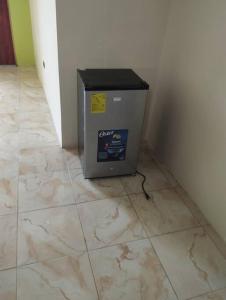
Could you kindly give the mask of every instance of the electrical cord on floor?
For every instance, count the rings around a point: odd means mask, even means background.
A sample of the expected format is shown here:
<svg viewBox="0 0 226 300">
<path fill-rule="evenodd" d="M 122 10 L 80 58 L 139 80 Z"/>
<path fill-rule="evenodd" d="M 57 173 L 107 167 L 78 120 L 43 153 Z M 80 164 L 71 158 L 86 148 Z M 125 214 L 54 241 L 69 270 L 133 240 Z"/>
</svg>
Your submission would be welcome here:
<svg viewBox="0 0 226 300">
<path fill-rule="evenodd" d="M 148 194 L 146 190 L 145 189 L 144 185 L 146 180 L 146 176 L 140 172 L 139 171 L 135 172 L 140 175 L 143 179 L 142 184 L 142 189 L 145 196 L 147 200 L 153 200 L 153 196 Z"/>
</svg>

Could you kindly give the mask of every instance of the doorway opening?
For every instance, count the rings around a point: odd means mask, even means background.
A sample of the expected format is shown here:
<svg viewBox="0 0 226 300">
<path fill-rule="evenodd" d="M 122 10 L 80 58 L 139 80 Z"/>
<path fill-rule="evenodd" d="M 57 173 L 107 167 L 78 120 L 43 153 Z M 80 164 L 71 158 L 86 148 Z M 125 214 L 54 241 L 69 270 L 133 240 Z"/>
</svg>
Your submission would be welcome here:
<svg viewBox="0 0 226 300">
<path fill-rule="evenodd" d="M 0 0 L 0 65 L 16 65 L 16 61 L 15 56 L 13 43 L 12 34 L 10 22 L 9 12 L 7 0 Z"/>
</svg>

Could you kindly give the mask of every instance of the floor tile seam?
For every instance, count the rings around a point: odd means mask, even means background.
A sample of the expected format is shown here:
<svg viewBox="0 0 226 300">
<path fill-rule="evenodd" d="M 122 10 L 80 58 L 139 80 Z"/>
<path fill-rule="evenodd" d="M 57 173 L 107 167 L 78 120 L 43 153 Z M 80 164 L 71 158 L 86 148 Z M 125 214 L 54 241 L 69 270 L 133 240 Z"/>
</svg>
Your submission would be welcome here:
<svg viewBox="0 0 226 300">
<path fill-rule="evenodd" d="M 211 234 L 210 234 L 206 228 L 206 226 L 211 226 L 211 224 L 206 224 L 201 226 L 203 227 L 203 228 L 206 234 L 209 238 L 211 241 L 215 246 L 220 253 L 226 261 L 226 253 L 224 253 L 223 248 L 222 250 L 220 246 L 218 246 L 218 244 L 214 239 Z M 224 243 L 224 241 L 220 238 L 222 237 L 218 237 L 222 240 L 220 242 Z M 225 287 L 226 289 L 226 286 Z"/>
<path fill-rule="evenodd" d="M 124 194 L 126 195 L 117 196 L 113 197 L 115 196 L 111 196 L 104 198 L 96 199 L 80 202 L 76 202 L 76 206 L 78 206 L 78 207 L 83 205 L 87 203 L 87 204 L 90 203 L 88 204 L 93 203 L 95 203 L 99 201 L 103 201 L 104 203 L 104 201 L 117 199 L 126 198 L 126 199 L 129 198 L 128 195 Z"/>
<path fill-rule="evenodd" d="M 192 226 L 187 227 L 172 231 L 164 233 L 152 235 L 150 235 L 143 220 L 139 215 L 139 214 L 136 209 L 134 204 L 133 203 L 133 199 L 132 201 L 131 196 L 144 195 L 143 193 L 136 193 L 132 194 L 127 194 L 134 209 L 135 210 L 138 217 L 143 226 L 146 233 L 149 239 L 150 238 L 156 237 L 169 234 L 178 232 L 195 228 L 200 227 L 202 227 L 202 223 L 201 225 L 198 221 L 197 224 L 198 225 Z M 165 191 L 174 190 L 174 187 L 170 188 L 164 188 L 160 190 L 153 191 L 154 194 L 154 192 Z M 197 221 L 197 220 L 191 212 L 192 217 Z M 179 197 L 182 202 L 184 203 L 184 201 Z M 149 201 L 154 201 L 152 200 L 146 200 Z M 187 205 L 186 208 L 188 208 Z M 189 211 L 190 213 L 190 208 Z"/>
<path fill-rule="evenodd" d="M 53 124 L 52 121 L 48 120 L 36 121 L 38 120 L 30 120 L 24 119 L 26 120 L 18 120 L 17 122 L 21 124 L 19 125 L 18 126 L 20 131 L 27 130 L 37 129 L 36 130 L 39 128 L 45 127 L 45 129 L 48 129 L 50 133 L 54 132 L 55 134 L 55 129 Z M 33 112 L 29 111 L 25 114 L 33 114 L 31 113 Z M 43 114 L 46 112 L 42 111 L 38 114 Z M 17 114 L 19 119 L 19 117 L 20 111 Z M 29 125 L 27 124 L 25 123 L 29 123 Z"/>
<path fill-rule="evenodd" d="M 31 210 L 22 211 L 18 210 L 18 214 L 20 218 L 21 216 L 21 215 L 25 214 L 29 214 L 30 213 L 44 211 L 54 209 L 60 208 L 75 207 L 76 209 L 76 203 L 73 202 L 73 203 L 64 204 L 60 205 L 53 206 L 41 208 L 39 208 Z"/>
<path fill-rule="evenodd" d="M 43 145 L 36 145 L 35 148 L 33 147 L 26 147 L 22 144 L 21 146 L 20 141 L 20 139 L 18 145 L 18 150 L 20 151 L 24 149 L 38 149 L 41 148 L 39 149 L 43 148 Z M 53 146 L 54 147 L 60 147 L 59 144 L 60 143 L 56 144 L 50 142 L 48 143 L 47 141 L 47 146 L 49 147 Z M 32 134 L 34 133 L 29 132 L 30 135 L 30 133 Z M 22 133 L 24 132 L 21 132 L 18 134 Z"/>
<path fill-rule="evenodd" d="M 160 234 L 157 235 L 149 236 L 150 239 L 154 239 L 160 237 L 162 237 L 175 234 L 180 233 L 191 231 L 197 229 L 202 229 L 204 230 L 203 226 L 198 224 L 198 225 L 190 227 L 184 228 L 174 231 Z"/>
<path fill-rule="evenodd" d="M 177 190 L 177 188 L 182 188 L 180 189 L 184 190 L 180 183 L 178 181 L 174 176 L 175 175 L 171 174 L 170 170 L 167 169 L 167 171 L 175 180 L 177 184 L 178 185 L 172 187 L 176 190 L 175 191 L 179 196 L 187 208 L 188 208 L 192 215 L 200 225 L 204 225 L 199 219 L 200 218 L 196 217 L 194 212 L 193 211 L 186 202 L 184 198 Z M 197 207 L 198 212 L 199 212 L 206 222 L 205 225 L 208 225 L 209 224 L 205 217 L 199 208 Z M 159 168 L 162 169 L 162 168 L 164 169 L 165 168 L 161 166 L 162 164 L 156 157 L 152 158 L 155 160 L 158 165 L 160 165 Z M 190 202 L 195 205 L 197 204 L 189 197 Z"/>
<path fill-rule="evenodd" d="M 62 152 L 62 148 L 58 145 L 48 145 L 48 144 L 45 146 L 40 146 L 36 147 L 38 146 L 24 147 L 19 150 L 21 151 L 26 150 L 30 150 L 43 149 L 43 150 L 51 148 L 56 148 L 60 151 Z M 63 153 L 62 154 L 63 156 Z"/>
<path fill-rule="evenodd" d="M 149 193 L 160 192 L 160 191 L 169 190 L 174 190 L 175 187 L 171 186 L 167 187 L 154 188 L 150 190 L 149 191 L 146 187 L 146 191 Z M 127 190 L 127 195 L 134 195 L 143 194 L 142 190 L 138 192 L 128 192 Z M 143 183 L 140 184 L 141 188 L 142 188 L 141 184 Z"/>
<path fill-rule="evenodd" d="M 67 167 L 69 168 L 69 172 L 71 172 L 72 170 L 72 172 L 76 170 L 81 170 L 82 172 L 82 167 L 81 166 L 79 167 Z M 68 164 L 68 163 L 67 162 L 67 164 Z"/>
<path fill-rule="evenodd" d="M 73 207 L 72 206 L 76 208 L 74 197 L 73 198 L 73 203 L 64 205 L 59 205 L 46 208 L 42 208 L 30 211 L 23 212 L 19 212 L 20 217 L 23 214 L 39 211 L 42 211 L 47 210 L 53 208 L 53 209 L 56 208 Z M 54 145 L 55 146 L 50 145 L 52 146 L 47 145 L 47 146 L 34 147 L 28 148 L 24 148 L 20 150 L 26 149 L 30 149 L 35 150 L 38 148 L 39 149 L 45 148 L 44 149 L 48 148 L 49 149 L 57 147 Z M 50 171 L 50 173 L 57 172 L 64 172 L 66 171 L 68 176 L 69 176 L 67 170 L 65 163 L 64 164 L 64 168 L 62 168 L 58 170 Z M 16 267 L 19 268 L 26 267 L 27 265 L 31 265 L 39 263 L 41 263 L 41 261 L 38 261 L 30 264 L 26 264 L 18 266 Z M 58 259 L 65 257 L 68 257 L 68 255 L 64 255 L 66 256 L 61 256 L 59 257 L 46 260 L 42 260 L 45 261 L 50 261 Z M 42 172 L 37 172 L 31 175 L 41 175 L 39 174 L 44 172 Z M 86 252 L 88 251 L 83 250 L 85 251 L 81 251 L 80 253 Z M 78 254 L 78 251 L 75 251 L 75 256 L 77 252 Z M 24 176 L 23 174 L 22 176 Z"/>
<path fill-rule="evenodd" d="M 31 212 L 40 211 L 49 209 L 53 208 L 64 207 L 75 206 L 76 204 L 74 195 L 70 178 L 70 175 L 68 171 L 67 165 L 66 165 L 64 160 L 63 153 L 62 154 L 63 164 L 63 168 L 57 169 L 59 170 L 40 172 L 36 172 L 25 175 L 20 175 L 19 173 L 19 179 L 23 177 L 21 176 L 37 176 L 48 175 L 61 172 L 61 173 L 66 172 L 65 176 L 68 176 L 68 181 L 72 190 L 71 193 L 72 193 L 73 203 L 69 203 L 64 205 L 54 205 L 50 207 L 40 208 L 32 210 L 24 211 L 19 211 L 19 215 Z M 37 150 L 44 148 L 43 149 L 49 148 L 51 149 L 52 147 L 55 148 L 56 146 L 48 146 L 46 147 L 41 147 Z M 33 150 L 38 148 L 36 147 L 31 147 L 33 148 L 24 148 L 24 150 L 26 149 L 30 150 L 29 149 Z"/>
<path fill-rule="evenodd" d="M 182 195 L 177 191 L 177 187 L 175 187 L 175 191 L 180 198 L 191 213 L 194 218 L 201 226 L 204 225 L 208 225 L 209 223 L 203 214 L 199 209 L 198 207 L 194 207 L 194 210 L 197 209 L 197 213 L 201 214 L 199 215 L 207 222 L 203 223 L 199 218 L 199 216 L 198 218 L 192 208 L 188 205 L 186 200 L 184 199 L 183 195 Z M 192 199 L 188 198 L 188 201 L 190 201 L 192 205 L 196 206 L 196 204 Z M 183 187 L 182 190 L 184 190 Z"/>
<path fill-rule="evenodd" d="M 162 187 L 164 188 L 154 189 L 151 191 L 148 192 L 150 193 L 155 193 L 165 191 L 174 191 L 175 187 Z M 141 195 L 145 196 L 143 191 L 139 191 L 141 192 L 131 193 L 127 193 L 128 196 L 134 196 Z M 146 201 L 154 201 L 150 199 L 148 200 Z M 182 198 L 180 197 L 179 197 L 180 199 Z"/>
<path fill-rule="evenodd" d="M 2 138 L 3 135 L 3 137 L 10 134 L 17 134 L 18 136 L 19 132 L 19 128 L 13 129 L 5 129 L 7 130 L 3 129 L 0 128 L 0 133 Z"/>
<path fill-rule="evenodd" d="M 75 198 L 76 204 L 78 206 L 85 203 L 92 203 L 92 202 L 105 200 L 118 198 L 127 197 L 128 197 L 128 195 L 125 190 L 123 186 L 123 192 L 124 192 L 126 193 L 120 196 L 116 196 L 114 197 L 110 196 L 106 196 L 106 198 L 95 199 L 86 201 L 78 202 L 76 200 Z M 71 172 L 73 172 L 73 170 L 81 170 L 81 174 L 82 172 L 82 168 L 77 168 L 71 169 L 67 164 L 68 171 L 70 178 L 72 186 L 73 189 L 73 180 Z M 115 177 L 113 178 L 117 178 L 119 177 Z"/>
<path fill-rule="evenodd" d="M 94 271 L 91 260 L 90 255 L 88 250 L 87 252 L 88 258 L 90 266 L 90 267 L 92 274 L 94 282 L 95 287 L 97 294 L 98 299 L 101 300 L 97 284 L 97 281 Z"/>
<path fill-rule="evenodd" d="M 178 296 L 174 288 L 164 267 L 163 266 L 161 261 L 155 250 L 155 249 L 152 244 L 149 238 L 141 238 L 143 239 L 133 240 L 127 241 L 119 243 L 112 245 L 105 246 L 100 248 L 92 249 L 88 249 L 89 256 L 93 253 L 97 252 L 101 250 L 104 250 L 111 249 L 111 248 L 119 246 L 123 244 L 132 244 L 136 242 L 148 241 L 152 250 L 154 251 L 154 255 L 155 254 L 164 273 L 169 282 L 170 285 L 177 299 L 179 300 Z M 91 265 L 92 267 L 92 264 Z"/>
<path fill-rule="evenodd" d="M 76 205 L 78 219 L 79 219 L 80 224 L 82 232 L 85 245 L 86 249 L 89 262 L 90 267 L 92 274 L 93 279 L 96 291 L 98 298 L 98 300 L 102 300 L 100 298 L 99 292 L 97 286 L 96 279 L 94 273 L 94 272 L 91 261 L 88 248 L 87 241 L 85 235 L 83 226 L 79 212 L 79 210 Z M 71 179 L 71 176 L 68 168 L 69 175 Z"/>
<path fill-rule="evenodd" d="M 20 170 L 21 164 L 24 164 L 20 159 L 19 163 L 19 170 L 18 175 L 20 179 L 27 178 L 25 177 L 29 177 L 46 176 L 44 175 L 49 176 L 55 173 L 61 173 L 65 172 L 65 177 L 69 176 L 66 166 L 61 168 L 39 171 L 33 171 L 26 173 L 28 174 L 23 174 Z M 70 182 L 69 182 L 70 184 L 72 183 Z M 32 166 L 31 167 L 32 169 Z"/>
<path fill-rule="evenodd" d="M 180 233 L 190 231 L 196 229 L 203 229 L 207 236 L 209 236 L 206 232 L 204 227 L 205 226 L 201 225 L 200 226 L 183 230 L 171 233 L 164 234 L 150 238 L 149 238 L 153 247 L 153 248 L 161 263 L 164 269 L 166 274 L 170 281 L 171 282 L 170 277 L 170 276 L 167 272 L 161 260 L 161 258 L 158 254 L 158 252 L 155 247 L 153 243 L 152 244 L 152 239 L 158 237 L 166 236 L 172 234 Z M 209 291 L 208 291 L 203 295 L 211 293 L 216 290 L 215 288 L 214 290 L 211 284 L 208 285 Z M 185 299 L 188 300 L 195 299 L 195 298 L 200 296 L 201 295 L 196 295 L 196 296 L 189 298 Z M 224 287 L 219 290 L 221 290 L 226 288 L 226 283 Z M 171 284 L 174 290 L 175 290 L 173 284 L 171 283 Z M 176 292 L 176 294 L 179 300 L 181 300 L 177 294 Z M 217 289 L 218 290 L 220 289 Z"/>
<path fill-rule="evenodd" d="M 43 126 L 47 128 L 44 128 L 50 130 L 54 129 L 51 127 L 53 126 L 52 122 L 48 122 L 42 121 L 41 124 L 37 121 L 38 122 L 34 121 L 26 121 L 24 122 L 29 122 L 29 125 L 23 125 L 25 124 L 19 125 L 18 124 L 19 131 L 28 130 L 37 130 L 43 127 Z"/>
<path fill-rule="evenodd" d="M 134 205 L 132 200 L 131 199 L 129 194 L 128 196 L 130 204 L 133 209 L 133 211 L 134 211 L 139 222 L 140 222 L 143 229 L 147 238 L 148 238 L 148 230 L 147 230 L 145 225 L 142 219 L 139 215 Z"/>
<path fill-rule="evenodd" d="M 87 248 L 89 253 L 95 252 L 97 251 L 106 249 L 119 246 L 124 244 L 128 244 L 136 242 L 147 241 L 151 242 L 149 241 L 151 240 L 147 237 L 143 237 L 141 238 L 135 239 L 131 239 L 124 241 L 111 244 L 110 244 L 103 246 L 95 248 L 89 249 L 88 245 Z"/>
<path fill-rule="evenodd" d="M 178 181 L 168 168 L 166 167 L 164 163 L 161 163 L 153 154 L 152 158 L 156 164 L 157 166 L 167 179 L 169 182 L 168 176 L 165 174 L 167 173 L 172 177 L 176 184 L 175 186 L 176 188 L 179 184 L 180 185 Z"/>
<path fill-rule="evenodd" d="M 55 257 L 50 257 L 45 259 L 41 259 L 25 263 L 18 264 L 16 267 L 16 269 L 22 269 L 27 267 L 28 266 L 40 264 L 44 264 L 44 263 L 57 261 L 68 257 L 72 257 L 79 256 L 85 254 L 87 254 L 87 250 L 74 250 L 76 251 L 72 252 L 69 254 L 60 255 Z"/>
<path fill-rule="evenodd" d="M 41 121 L 41 124 L 46 123 L 52 124 L 53 123 L 51 119 L 50 120 L 51 115 L 50 112 L 44 111 L 40 111 L 42 112 L 41 119 L 37 117 L 41 116 L 38 114 L 41 113 L 37 110 L 35 111 L 31 111 L 27 112 L 23 111 L 19 111 L 16 113 L 17 117 L 17 122 L 23 125 L 24 122 L 31 123 L 40 123 Z M 35 119 L 34 117 L 35 115 Z"/>
<path fill-rule="evenodd" d="M 78 205 L 78 206 L 85 203 L 91 203 L 97 201 L 112 199 L 126 197 L 130 198 L 128 197 L 135 195 L 139 195 L 143 194 L 142 192 L 136 193 L 126 193 L 126 192 L 125 190 L 125 194 L 120 196 L 108 196 L 105 198 L 95 199 L 86 201 L 78 202 L 76 200 L 76 205 Z M 167 190 L 171 190 L 171 188 L 165 188 L 163 189 L 154 190 L 157 192 L 158 191 Z M 72 186 L 73 184 L 73 180 L 71 180 L 72 182 Z"/>
<path fill-rule="evenodd" d="M 18 260 L 18 242 L 19 226 L 19 174 L 17 177 L 17 223 L 16 240 L 16 268 L 17 268 Z M 17 270 L 16 271 L 16 300 L 18 297 L 18 285 Z"/>
<path fill-rule="evenodd" d="M 62 157 L 64 164 L 65 168 L 67 171 L 68 176 L 70 180 L 72 186 L 72 180 L 69 166 L 68 165 L 67 158 L 66 160 L 65 151 L 68 149 L 62 148 L 61 147 L 62 151 Z"/>
<path fill-rule="evenodd" d="M 12 212 L 4 214 L 0 214 L 0 218 L 3 217 L 16 215 L 15 216 L 17 215 L 17 210 L 16 207 L 14 212 Z"/>
<path fill-rule="evenodd" d="M 38 174 L 39 175 L 46 174 L 61 171 L 66 171 L 67 175 L 68 174 L 67 165 L 66 165 L 64 160 L 62 156 L 62 164 L 63 166 L 55 168 L 49 169 L 51 170 L 36 171 L 30 172 L 26 174 L 21 174 L 21 172 L 19 172 L 19 176 L 34 175 Z M 18 158 L 19 168 L 20 170 L 21 164 L 24 164 L 23 159 L 23 154 L 21 152 L 25 150 L 34 150 L 43 151 L 41 150 L 45 147 L 39 146 L 41 147 L 29 148 L 25 148 L 19 149 Z M 43 157 L 45 157 L 45 154 L 41 155 Z M 47 165 L 48 167 L 48 163 L 47 161 Z M 52 146 L 55 147 L 57 146 Z M 26 161 L 25 162 L 26 164 Z M 28 163 L 29 165 L 29 162 Z"/>
<path fill-rule="evenodd" d="M 9 214 L 1 215 L 0 216 L 1 219 L 8 217 L 15 216 L 13 217 L 17 217 L 17 210 L 16 207 L 14 212 Z M 17 200 L 15 201 L 17 202 Z M 17 205 L 17 203 L 15 204 Z"/>
<path fill-rule="evenodd" d="M 27 113 L 31 113 L 35 111 L 31 110 L 26 110 L 26 108 L 19 108 L 19 111 L 21 109 L 22 110 L 26 112 Z M 37 112 L 39 112 L 41 114 L 45 111 L 41 109 Z M 34 110 L 37 111 L 37 110 L 38 109 Z"/>
<path fill-rule="evenodd" d="M 20 152 L 19 145 L 20 126 L 18 123 L 18 130 L 17 134 L 18 140 L 18 173 L 17 190 L 17 237 L 16 254 L 16 299 L 18 299 L 18 249 L 19 249 L 18 245 L 19 227 L 19 173 L 20 155 L 19 157 Z M 21 75 L 18 70 L 18 82 L 19 86 L 18 101 L 18 108 L 20 108 L 21 94 L 21 90 L 20 77 Z M 17 120 L 18 118 L 18 110 L 17 112 Z"/>
<path fill-rule="evenodd" d="M 22 179 L 26 177 L 34 177 L 41 176 L 50 175 L 54 173 L 58 173 L 67 171 L 66 168 L 61 168 L 53 170 L 49 170 L 39 171 L 36 172 L 36 171 L 29 172 L 24 174 L 21 172 L 20 171 L 21 164 L 23 164 L 23 163 L 20 159 L 19 164 L 19 173 L 18 175 L 19 179 Z"/>
<path fill-rule="evenodd" d="M 163 233 L 151 235 L 148 235 L 149 238 L 152 238 L 164 236 L 172 234 L 181 233 L 179 232 L 187 231 L 200 228 L 203 228 L 203 226 L 199 224 L 196 225 L 187 227 L 186 227 L 179 229 Z"/>
<path fill-rule="evenodd" d="M 124 185 L 122 181 L 122 176 L 117 176 L 117 178 L 118 178 L 121 185 L 123 189 L 123 191 L 127 197 L 128 195 L 128 194 Z"/>
<path fill-rule="evenodd" d="M 149 230 L 147 228 L 143 219 L 139 214 L 130 196 L 128 196 L 131 204 L 136 213 L 137 216 L 142 225 L 145 232 L 147 236 L 147 238 L 151 239 L 152 238 L 161 236 L 175 233 L 185 231 L 191 229 L 202 227 L 202 226 L 198 224 L 194 226 L 191 226 L 183 228 L 176 230 L 171 231 L 163 233 L 150 235 Z M 152 200 L 148 200 L 146 201 L 150 201 Z"/>
<path fill-rule="evenodd" d="M 170 276 L 167 272 L 164 266 L 162 261 L 161 261 L 160 257 L 157 252 L 155 248 L 155 247 L 150 239 L 149 237 L 149 239 L 151 244 L 154 252 L 157 257 L 162 268 L 165 275 L 168 280 L 171 287 L 177 299 L 180 300 L 180 299 L 177 292 L 176 293 L 176 289 L 173 284 L 170 278 Z"/>
<path fill-rule="evenodd" d="M 146 187 L 146 190 L 149 194 L 150 193 L 157 191 L 156 192 L 163 190 L 172 189 L 176 188 L 170 183 L 167 183 L 165 186 L 157 188 L 150 188 Z M 146 182 L 146 186 L 148 185 Z M 149 185 L 150 187 L 150 184 Z"/>
<path fill-rule="evenodd" d="M 11 266 L 13 267 L 0 268 L 0 274 L 3 272 L 12 270 L 16 270 L 17 268 L 17 266 Z"/>
<path fill-rule="evenodd" d="M 130 176 L 126 175 L 119 175 L 121 176 L 117 176 L 107 177 L 110 178 L 117 178 L 119 179 L 124 191 L 127 194 L 125 195 L 142 194 L 142 191 L 136 192 L 128 192 L 124 186 L 123 179 L 128 178 L 130 178 Z M 148 192 L 155 192 L 164 190 L 173 189 L 177 188 L 169 182 L 169 186 L 165 187 L 155 188 L 148 190 Z M 72 172 L 76 170 L 81 170 L 82 173 L 82 167 L 72 167 L 74 168 L 69 168 L 69 172 Z M 136 176 L 131 175 L 131 178 L 136 177 Z"/>
<path fill-rule="evenodd" d="M 126 244 L 130 244 L 135 242 L 144 241 L 148 241 L 150 243 L 150 247 L 152 247 L 150 240 L 147 238 L 144 238 L 136 240 L 131 240 L 123 242 L 110 245 L 109 245 L 102 247 L 94 249 L 88 249 L 88 245 L 87 248 L 87 250 L 89 259 L 92 272 L 94 279 L 95 284 L 98 296 L 98 299 L 101 300 L 101 299 L 98 288 L 97 287 L 97 280 L 95 274 L 95 272 L 93 268 L 92 261 L 90 257 L 91 254 L 92 256 L 92 253 L 99 252 L 97 251 L 108 249 L 119 246 L 119 245 Z"/>
<path fill-rule="evenodd" d="M 20 101 L 19 106 L 17 110 L 17 114 L 21 114 L 23 113 L 27 114 L 32 113 L 36 113 L 40 114 L 41 113 L 50 114 L 49 108 L 47 103 L 43 102 L 39 102 L 37 101 L 33 103 L 31 107 L 27 107 L 27 103 L 23 103 L 23 101 L 30 101 L 28 100 L 21 100 L 20 98 L 19 103 Z M 35 106 L 35 110 L 34 108 L 33 106 Z"/>
<path fill-rule="evenodd" d="M 77 211 L 78 214 L 78 209 L 76 199 L 74 192 L 73 186 L 73 182 L 69 167 L 67 163 L 66 162 L 66 158 L 64 158 L 64 155 L 63 157 L 65 164 L 65 165 L 67 172 L 70 184 L 71 184 L 72 189 L 73 199 L 74 199 Z M 80 215 L 79 218 L 80 223 L 81 225 Z"/>
<path fill-rule="evenodd" d="M 71 189 L 71 194 L 73 201 L 72 203 L 63 204 L 55 205 L 48 207 L 39 208 L 31 210 L 21 211 L 19 209 L 19 214 L 36 211 L 44 210 L 53 208 L 64 207 L 72 206 L 76 205 L 76 204 L 74 196 L 69 173 L 67 167 L 63 161 L 64 167 L 57 170 L 43 171 L 39 172 L 35 172 L 24 175 L 19 175 L 19 179 L 21 179 L 27 177 L 32 177 L 50 175 L 58 173 L 66 173 L 64 174 L 66 178 L 67 180 L 68 178 L 68 183 Z"/>
<path fill-rule="evenodd" d="M 42 123 L 42 125 L 27 127 L 19 127 L 19 134 L 21 135 L 27 133 L 37 135 L 40 133 L 38 131 L 42 130 L 48 133 L 49 134 L 55 135 L 54 136 L 54 138 L 56 138 L 55 131 L 54 127 L 52 127 L 51 123 L 49 128 L 48 125 L 50 124 L 44 123 Z"/>
<path fill-rule="evenodd" d="M 223 288 L 215 289 L 208 292 L 203 293 L 193 297 L 187 298 L 184 300 L 194 300 L 199 297 L 208 296 L 210 294 L 220 292 L 226 290 L 226 287 Z"/>
</svg>

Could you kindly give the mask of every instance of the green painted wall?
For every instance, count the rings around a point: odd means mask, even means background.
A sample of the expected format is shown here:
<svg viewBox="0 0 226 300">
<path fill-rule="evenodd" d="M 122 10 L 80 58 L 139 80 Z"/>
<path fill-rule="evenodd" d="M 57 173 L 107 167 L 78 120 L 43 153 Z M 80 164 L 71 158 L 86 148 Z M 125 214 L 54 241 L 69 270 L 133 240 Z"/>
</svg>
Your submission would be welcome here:
<svg viewBox="0 0 226 300">
<path fill-rule="evenodd" d="M 35 64 L 34 53 L 32 34 L 31 23 L 29 4 L 29 0 L 8 0 L 9 11 L 10 15 L 14 47 L 16 57 L 17 65 L 20 66 L 30 66 Z"/>
</svg>

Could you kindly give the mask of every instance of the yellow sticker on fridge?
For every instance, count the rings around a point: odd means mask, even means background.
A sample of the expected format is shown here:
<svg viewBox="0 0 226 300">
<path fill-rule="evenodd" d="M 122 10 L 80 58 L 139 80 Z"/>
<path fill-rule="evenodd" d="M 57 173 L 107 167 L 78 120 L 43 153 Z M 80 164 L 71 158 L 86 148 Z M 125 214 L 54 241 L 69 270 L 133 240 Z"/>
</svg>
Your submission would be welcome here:
<svg viewBox="0 0 226 300">
<path fill-rule="evenodd" d="M 105 113 L 106 109 L 106 102 L 107 98 L 105 93 L 96 93 L 91 95 L 91 113 Z"/>
</svg>

